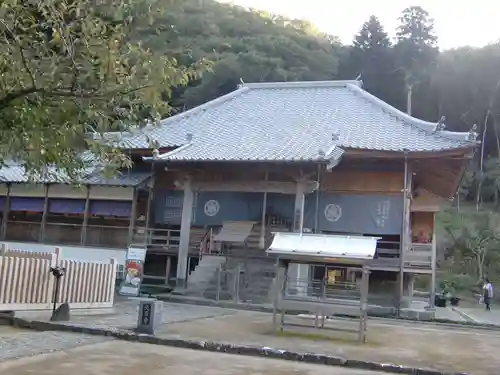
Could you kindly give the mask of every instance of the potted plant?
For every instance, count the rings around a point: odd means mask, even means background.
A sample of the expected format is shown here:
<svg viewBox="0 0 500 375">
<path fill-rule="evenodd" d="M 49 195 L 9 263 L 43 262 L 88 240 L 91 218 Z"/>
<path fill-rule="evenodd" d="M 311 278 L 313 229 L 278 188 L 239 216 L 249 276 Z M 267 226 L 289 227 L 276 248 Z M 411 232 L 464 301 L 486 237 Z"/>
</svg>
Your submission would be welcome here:
<svg viewBox="0 0 500 375">
<path fill-rule="evenodd" d="M 435 295 L 435 306 L 438 307 L 446 307 L 447 303 L 447 301 L 446 296 L 440 293 Z"/>
</svg>

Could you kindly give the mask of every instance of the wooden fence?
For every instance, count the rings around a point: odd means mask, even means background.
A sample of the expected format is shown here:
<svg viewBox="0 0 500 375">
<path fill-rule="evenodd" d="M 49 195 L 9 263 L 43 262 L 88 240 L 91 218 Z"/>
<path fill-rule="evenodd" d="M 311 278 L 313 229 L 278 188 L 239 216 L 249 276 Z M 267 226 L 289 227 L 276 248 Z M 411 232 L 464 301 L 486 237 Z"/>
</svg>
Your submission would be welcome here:
<svg viewBox="0 0 500 375">
<path fill-rule="evenodd" d="M 59 260 L 59 251 L 57 247 L 53 253 L 37 253 L 3 248 L 0 251 L 0 311 L 30 310 L 51 309 L 55 288 L 55 278 L 50 272 L 50 267 L 59 266 L 67 269 L 60 281 L 57 303 L 69 303 L 71 308 L 95 308 L 112 307 L 114 301 L 115 283 L 117 264 L 113 258 L 109 263 L 88 262 L 69 260 Z"/>
</svg>

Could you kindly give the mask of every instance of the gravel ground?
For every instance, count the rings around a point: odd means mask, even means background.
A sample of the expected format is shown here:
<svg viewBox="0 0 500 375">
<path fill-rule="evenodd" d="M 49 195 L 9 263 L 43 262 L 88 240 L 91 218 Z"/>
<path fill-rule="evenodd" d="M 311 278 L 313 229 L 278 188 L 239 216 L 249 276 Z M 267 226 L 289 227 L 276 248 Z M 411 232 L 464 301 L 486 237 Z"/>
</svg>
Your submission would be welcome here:
<svg viewBox="0 0 500 375">
<path fill-rule="evenodd" d="M 67 349 L 71 349 L 79 347 L 108 341 L 114 339 L 103 337 L 85 335 L 81 334 L 58 332 L 44 332 L 24 331 L 20 330 L 17 334 L 11 331 L 5 334 L 0 330 L 0 362 L 18 358 L 34 356 L 40 354 L 54 352 Z"/>
</svg>

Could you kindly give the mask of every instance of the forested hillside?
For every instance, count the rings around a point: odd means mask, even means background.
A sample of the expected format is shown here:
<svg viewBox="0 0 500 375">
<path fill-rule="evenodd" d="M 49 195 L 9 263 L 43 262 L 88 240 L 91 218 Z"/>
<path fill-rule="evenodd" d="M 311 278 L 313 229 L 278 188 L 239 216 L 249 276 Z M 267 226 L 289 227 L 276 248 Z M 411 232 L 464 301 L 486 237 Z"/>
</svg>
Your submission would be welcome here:
<svg viewBox="0 0 500 375">
<path fill-rule="evenodd" d="M 214 63 L 211 72 L 204 75 L 203 79 L 192 83 L 189 89 L 182 93 L 182 98 L 176 105 L 191 107 L 234 90 L 241 80 L 248 82 L 273 81 L 318 80 L 332 79 L 338 76 L 339 57 L 341 53 L 340 44 L 332 37 L 318 32 L 310 23 L 285 18 L 263 12 L 247 11 L 242 8 L 219 3 L 212 0 L 164 0 L 167 5 L 163 16 L 156 19 L 153 27 L 142 31 L 139 36 L 144 43 L 156 51 L 175 55 L 185 65 L 206 57 Z"/>
<path fill-rule="evenodd" d="M 367 90 L 402 110 L 406 111 L 408 86 L 412 87 L 412 115 L 436 122 L 444 115 L 450 130 L 467 131 L 475 124 L 482 130 L 488 111 L 494 112 L 500 100 L 493 97 L 500 75 L 500 44 L 479 48 L 465 47 L 449 51 L 439 51 L 439 42 L 434 33 L 432 17 L 419 7 L 409 8 L 402 13 L 396 39 L 391 41 L 375 14 L 360 27 L 360 31 L 350 46 L 342 46 L 335 37 L 321 33 L 308 22 L 288 19 L 261 11 L 251 11 L 210 0 L 164 0 L 168 5 L 163 16 L 157 19 L 152 28 L 140 32 L 140 39 L 155 51 L 175 55 L 182 63 L 190 63 L 204 57 L 213 62 L 212 71 L 204 74 L 202 79 L 192 82 L 187 90 L 176 93 L 176 107 L 191 107 L 231 91 L 241 82 L 350 79 L 360 76 Z M 498 154 L 496 138 L 493 134 L 488 141 L 487 153 Z M 488 123 L 493 131 L 494 116 L 490 116 Z"/>
</svg>

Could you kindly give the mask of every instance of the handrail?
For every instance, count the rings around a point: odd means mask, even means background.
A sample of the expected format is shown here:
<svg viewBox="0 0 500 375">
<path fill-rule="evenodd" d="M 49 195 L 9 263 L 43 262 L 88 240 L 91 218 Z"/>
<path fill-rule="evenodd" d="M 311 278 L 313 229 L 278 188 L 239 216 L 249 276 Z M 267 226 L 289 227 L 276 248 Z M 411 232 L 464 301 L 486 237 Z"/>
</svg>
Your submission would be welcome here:
<svg viewBox="0 0 500 375">
<path fill-rule="evenodd" d="M 206 231 L 200 242 L 199 251 L 199 260 L 200 262 L 203 256 L 210 249 L 207 249 L 207 241 L 211 236 L 211 229 Z"/>
</svg>

